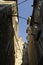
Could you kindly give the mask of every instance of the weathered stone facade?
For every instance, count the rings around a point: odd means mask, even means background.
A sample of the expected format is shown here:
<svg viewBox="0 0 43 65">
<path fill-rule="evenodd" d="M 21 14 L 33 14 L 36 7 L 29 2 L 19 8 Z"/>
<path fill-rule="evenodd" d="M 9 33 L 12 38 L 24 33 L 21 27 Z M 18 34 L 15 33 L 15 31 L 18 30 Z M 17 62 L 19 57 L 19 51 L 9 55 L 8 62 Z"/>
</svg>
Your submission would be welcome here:
<svg viewBox="0 0 43 65">
<path fill-rule="evenodd" d="M 27 22 L 29 22 L 28 26 L 29 24 L 29 26 L 26 31 L 26 33 L 28 33 L 27 39 L 28 43 L 28 59 L 29 65 L 37 65 L 37 58 L 36 51 L 34 43 L 34 39 L 32 35 L 32 30 L 30 26 L 31 21 L 30 18 L 29 18 Z"/>
<path fill-rule="evenodd" d="M 29 21 L 30 21 L 30 20 L 27 21 L 28 23 L 29 22 L 29 28 L 27 29 L 29 30 L 26 30 L 28 34 L 27 38 L 28 42 L 28 50 L 29 60 L 29 64 L 32 65 L 43 65 L 43 40 L 42 42 L 43 38 L 43 12 L 42 14 L 43 9 L 43 5 L 41 4 L 43 4 L 43 0 L 34 0 L 34 2 L 32 6 L 33 6 L 33 10 L 32 17 L 31 15 L 31 22 L 30 22 Z"/>
<path fill-rule="evenodd" d="M 21 65 L 23 61 L 22 59 L 23 55 L 23 47 L 24 43 L 22 39 L 22 37 L 18 38 L 17 48 L 16 51 L 17 49 L 16 53 L 15 64 L 16 65 Z"/>
<path fill-rule="evenodd" d="M 16 42 L 14 42 L 18 40 L 15 38 L 18 38 L 18 16 L 17 18 L 18 13 L 16 3 L 16 1 L 1 1 L 0 4 L 0 64 L 3 65 L 14 65 L 15 63 L 15 56 L 16 52 L 15 47 Z"/>
</svg>

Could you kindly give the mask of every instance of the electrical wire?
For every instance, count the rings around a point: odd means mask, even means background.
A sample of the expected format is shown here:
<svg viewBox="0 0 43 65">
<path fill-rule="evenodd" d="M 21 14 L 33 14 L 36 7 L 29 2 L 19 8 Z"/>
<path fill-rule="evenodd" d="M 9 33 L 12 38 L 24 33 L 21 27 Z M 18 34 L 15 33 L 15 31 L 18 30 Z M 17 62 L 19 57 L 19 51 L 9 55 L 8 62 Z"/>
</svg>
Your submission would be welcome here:
<svg viewBox="0 0 43 65">
<path fill-rule="evenodd" d="M 19 16 L 18 17 L 27 21 L 27 19 L 25 17 Z"/>
<path fill-rule="evenodd" d="M 22 4 L 27 1 L 29 0 L 25 0 L 15 5 L 14 8 L 16 6 L 17 8 L 17 6 Z"/>
<path fill-rule="evenodd" d="M 15 15 L 11 15 L 14 16 L 15 16 L 23 19 L 27 21 L 27 18 L 21 16 Z"/>
<path fill-rule="evenodd" d="M 28 20 L 24 17 L 16 15 L 12 15 L 12 16 L 16 16 L 23 19 L 27 21 Z M 21 2 L 14 6 L 17 6 L 22 4 L 27 1 L 29 0 L 25 0 Z M 21 54 L 21 50 L 19 46 L 18 39 L 17 40 L 16 35 L 15 33 L 15 38 L 16 38 L 17 44 L 19 48 Z"/>
<path fill-rule="evenodd" d="M 27 1 L 29 0 L 25 0 L 15 5 L 14 7 L 18 7 L 17 6 L 22 4 Z M 16 16 L 27 21 L 28 20 L 24 17 L 16 15 L 12 15 L 12 16 Z M 16 13 L 16 12 L 15 11 L 15 13 Z"/>
<path fill-rule="evenodd" d="M 17 37 L 16 39 L 16 33 L 15 36 L 17 43 L 18 46 L 21 54 L 22 54 L 21 51 L 18 41 Z M 12 16 L 16 16 L 23 19 L 27 21 L 28 20 L 24 17 L 16 15 L 12 15 Z M 14 6 L 17 6 L 22 4 L 27 1 L 29 0 L 25 0 L 21 2 Z"/>
<path fill-rule="evenodd" d="M 21 2 L 16 5 L 20 5 L 29 0 L 25 0 Z"/>
</svg>

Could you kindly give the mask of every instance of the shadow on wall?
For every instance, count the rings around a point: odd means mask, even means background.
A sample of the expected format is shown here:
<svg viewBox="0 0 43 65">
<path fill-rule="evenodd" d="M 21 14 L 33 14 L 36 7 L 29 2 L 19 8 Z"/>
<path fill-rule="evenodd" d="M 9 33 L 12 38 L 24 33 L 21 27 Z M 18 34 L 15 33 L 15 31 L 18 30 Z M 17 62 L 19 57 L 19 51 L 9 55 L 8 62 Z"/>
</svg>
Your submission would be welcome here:
<svg viewBox="0 0 43 65">
<path fill-rule="evenodd" d="M 0 9 L 0 65 L 14 65 L 15 61 L 14 61 L 15 59 L 14 59 L 14 30 L 13 30 L 13 25 L 12 25 L 12 16 L 11 16 L 12 10 L 10 5 L 9 6 L 3 5 L 4 4 L 0 5 L 0 8 L 2 8 L 2 9 Z M 9 13 L 7 9 L 9 8 Z M 5 6 L 6 6 L 6 7 Z M 3 8 L 4 7 L 4 8 Z M 9 7 L 10 7 L 10 8 Z"/>
<path fill-rule="evenodd" d="M 22 61 L 23 61 L 21 65 L 29 65 L 29 63 L 28 63 L 28 51 L 27 51 L 27 46 L 25 46 L 25 43 L 23 48 L 23 57 L 22 57 Z M 27 44 L 26 45 L 27 45 Z"/>
</svg>

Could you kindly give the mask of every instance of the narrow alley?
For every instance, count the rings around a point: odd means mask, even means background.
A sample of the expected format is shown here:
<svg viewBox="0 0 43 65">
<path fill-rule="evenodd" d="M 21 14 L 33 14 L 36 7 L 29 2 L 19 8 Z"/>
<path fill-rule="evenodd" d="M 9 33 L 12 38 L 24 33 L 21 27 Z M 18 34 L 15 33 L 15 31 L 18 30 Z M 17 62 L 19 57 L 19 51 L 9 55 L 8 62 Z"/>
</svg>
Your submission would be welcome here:
<svg viewBox="0 0 43 65">
<path fill-rule="evenodd" d="M 43 0 L 0 0 L 0 65 L 43 65 Z"/>
<path fill-rule="evenodd" d="M 28 48 L 26 47 L 28 46 L 25 42 L 23 50 L 23 56 L 22 61 L 23 59 L 22 65 L 29 65 L 28 60 L 28 51 L 27 53 Z"/>
</svg>

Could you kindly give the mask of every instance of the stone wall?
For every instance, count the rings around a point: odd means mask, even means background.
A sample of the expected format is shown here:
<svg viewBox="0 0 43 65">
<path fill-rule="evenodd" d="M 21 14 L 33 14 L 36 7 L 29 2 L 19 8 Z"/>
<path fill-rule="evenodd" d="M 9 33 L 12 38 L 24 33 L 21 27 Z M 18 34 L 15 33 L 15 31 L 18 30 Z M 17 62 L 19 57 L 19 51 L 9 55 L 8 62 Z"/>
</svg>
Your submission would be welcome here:
<svg viewBox="0 0 43 65">
<path fill-rule="evenodd" d="M 15 58 L 14 53 L 15 52 L 14 47 L 14 31 L 12 17 L 13 11 L 12 10 L 13 6 L 12 8 L 11 2 L 10 4 L 6 2 L 0 2 L 0 65 L 14 65 L 15 61 L 14 63 Z"/>
</svg>

